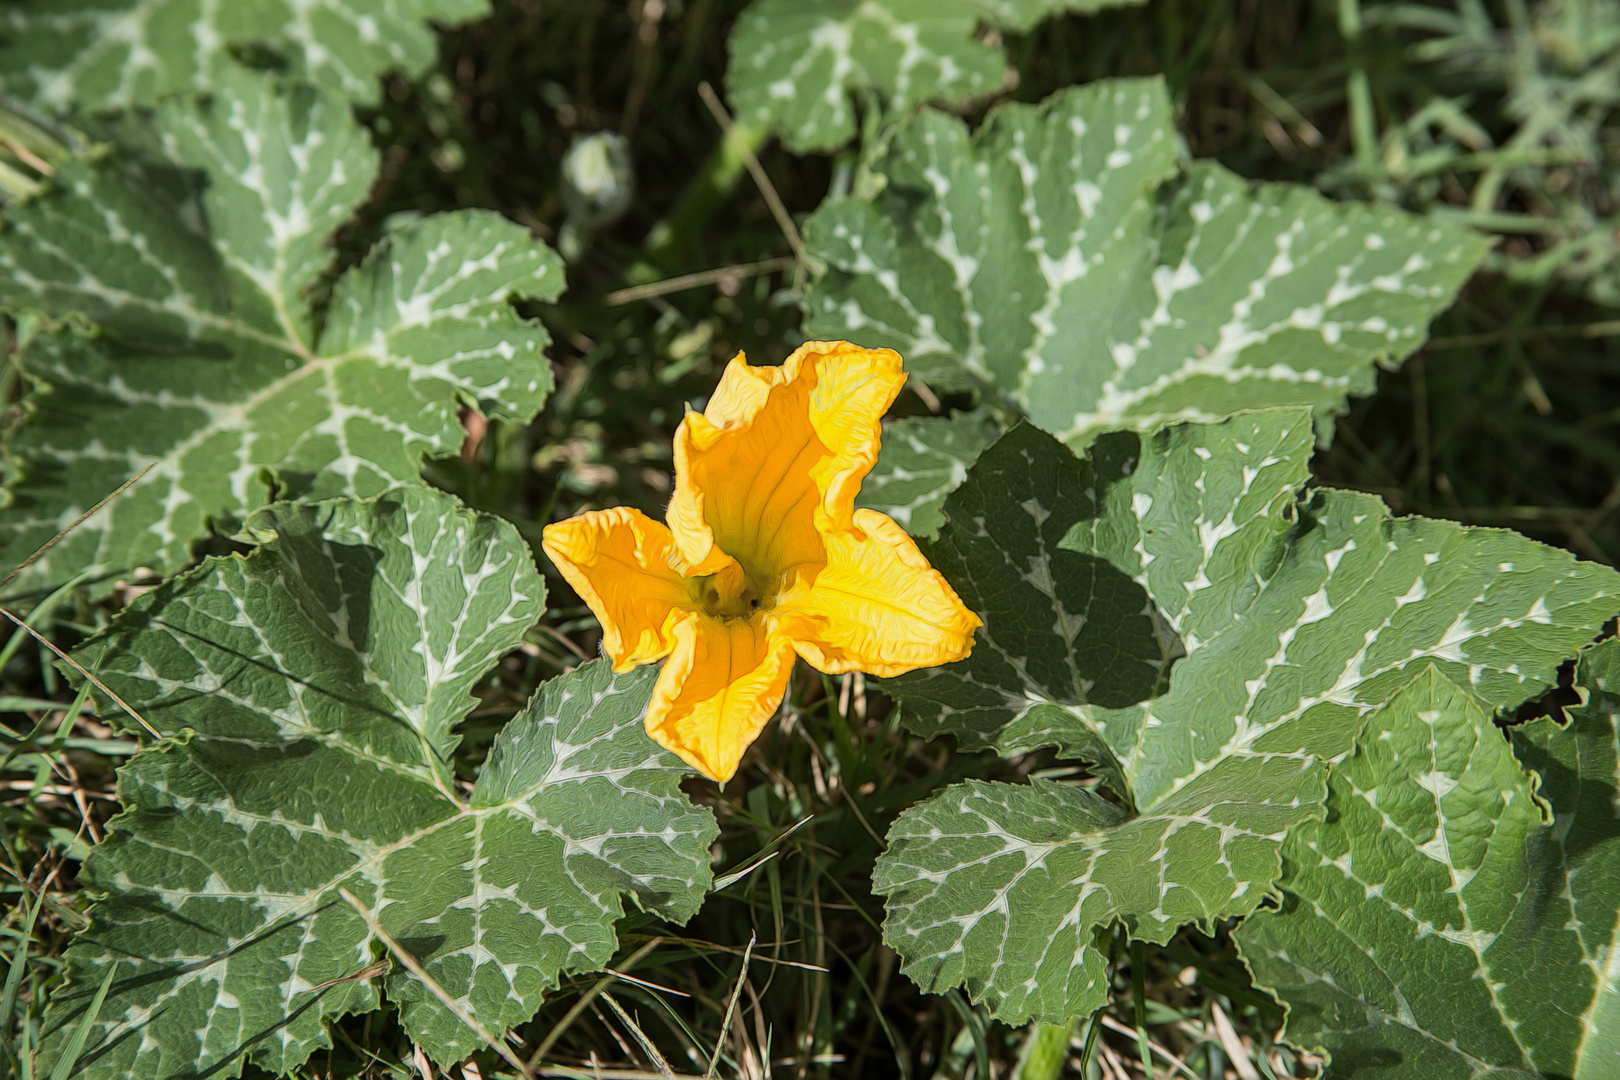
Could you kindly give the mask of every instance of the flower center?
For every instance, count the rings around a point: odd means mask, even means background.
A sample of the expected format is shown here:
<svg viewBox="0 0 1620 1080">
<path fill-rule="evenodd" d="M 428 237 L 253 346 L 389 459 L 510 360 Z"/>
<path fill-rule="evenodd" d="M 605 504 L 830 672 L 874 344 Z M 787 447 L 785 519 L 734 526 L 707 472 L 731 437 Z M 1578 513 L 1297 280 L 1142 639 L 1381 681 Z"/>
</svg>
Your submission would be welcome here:
<svg viewBox="0 0 1620 1080">
<path fill-rule="evenodd" d="M 693 588 L 696 599 L 706 614 L 719 619 L 748 619 L 761 610 L 767 610 L 774 606 L 775 591 L 762 588 L 753 576 L 746 573 L 722 573 L 694 579 Z"/>
</svg>

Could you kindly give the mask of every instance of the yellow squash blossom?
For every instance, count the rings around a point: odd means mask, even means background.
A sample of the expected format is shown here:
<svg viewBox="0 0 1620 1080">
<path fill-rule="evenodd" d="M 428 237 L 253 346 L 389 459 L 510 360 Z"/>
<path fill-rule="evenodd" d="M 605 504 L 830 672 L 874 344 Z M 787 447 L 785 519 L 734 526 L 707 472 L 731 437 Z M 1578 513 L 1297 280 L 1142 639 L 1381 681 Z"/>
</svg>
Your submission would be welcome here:
<svg viewBox="0 0 1620 1080">
<path fill-rule="evenodd" d="M 688 412 L 675 435 L 676 488 L 664 525 L 629 507 L 590 512 L 545 528 L 542 547 L 601 621 L 604 651 L 618 672 L 665 658 L 644 722 L 651 737 L 708 777 L 725 782 L 782 701 L 795 654 L 827 674 L 861 671 L 884 677 L 965 658 L 980 623 L 892 518 L 852 503 L 879 450 L 880 419 L 905 383 L 900 356 L 889 349 L 867 350 L 842 342 L 809 342 L 779 367 L 751 367 L 741 354 L 731 361 L 704 413 Z"/>
</svg>

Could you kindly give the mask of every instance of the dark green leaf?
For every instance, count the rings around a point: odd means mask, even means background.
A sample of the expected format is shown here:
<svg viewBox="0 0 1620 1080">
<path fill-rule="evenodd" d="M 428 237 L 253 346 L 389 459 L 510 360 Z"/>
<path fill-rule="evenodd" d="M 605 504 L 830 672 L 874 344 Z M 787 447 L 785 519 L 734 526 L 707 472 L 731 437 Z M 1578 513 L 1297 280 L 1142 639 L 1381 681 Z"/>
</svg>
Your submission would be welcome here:
<svg viewBox="0 0 1620 1080">
<path fill-rule="evenodd" d="M 212 90 L 236 68 L 231 53 L 249 46 L 268 47 L 303 78 L 352 100 L 369 103 L 378 99 L 378 75 L 396 69 L 414 75 L 432 61 L 436 44 L 428 20 L 451 24 L 479 17 L 488 10 L 487 0 L 258 0 L 199 4 L 194 0 L 14 0 L 0 19 L 0 85 L 6 93 L 58 111 L 152 104 L 177 92 Z"/>
<path fill-rule="evenodd" d="M 371 980 L 336 981 L 371 964 L 380 947 L 337 889 L 345 886 L 373 907 L 381 922 L 480 1023 L 497 1032 L 528 1018 L 565 972 L 599 968 L 611 955 L 624 901 L 682 922 L 705 894 L 714 821 L 678 791 L 684 767 L 647 739 L 640 727 L 656 669 L 616 676 L 600 661 L 549 682 L 502 732 L 470 797 L 457 786 L 445 758 L 457 741 L 453 728 L 476 704 L 470 691 L 540 613 L 542 587 L 525 545 L 509 525 L 458 508 L 448 495 L 405 487 L 374 502 L 281 503 L 254 516 L 249 532 L 262 544 L 251 556 L 217 559 L 142 598 L 77 656 L 170 738 L 141 752 L 121 774 L 120 797 L 126 809 L 86 865 L 87 882 L 108 896 L 67 958 L 69 982 L 46 1014 L 46 1060 L 59 1050 L 109 962 L 126 964 L 94 1028 L 77 1076 L 160 1080 L 210 1070 L 237 1076 L 244 1060 L 287 1072 L 328 1041 L 326 1020 L 379 1003 Z M 403 969 L 385 980 L 411 1038 L 445 1064 L 478 1049 L 482 1042 Z"/>
<path fill-rule="evenodd" d="M 1620 813 L 1616 807 L 1619 650 L 1612 641 L 1586 654 L 1576 680 L 1589 699 L 1571 712 L 1567 730 L 1545 718 L 1513 732 L 1513 749 L 1540 777 L 1539 793 L 1552 807 L 1548 822 L 1534 778 L 1525 771 L 1476 699 L 1436 672 L 1426 673 L 1371 718 L 1356 753 L 1331 772 L 1327 821 L 1297 828 L 1284 846 L 1281 909 L 1252 915 L 1237 938 L 1257 981 L 1288 1004 L 1287 1040 L 1331 1055 L 1327 1077 L 1448 1078 L 1557 1076 L 1588 1080 L 1614 1075 L 1620 1056 L 1620 986 L 1615 967 L 1620 916 Z"/>
<path fill-rule="evenodd" d="M 963 784 L 924 802 L 897 819 L 874 878 L 890 905 L 885 935 L 927 989 L 963 983 L 1011 1023 L 1031 1017 L 1059 1024 L 1107 1000 L 1091 936 L 1119 922 L 1139 938 L 1162 943 L 1180 926 L 1250 913 L 1278 878 L 1280 846 L 1289 829 L 1321 816 L 1325 765 L 1348 754 L 1363 720 L 1424 668 L 1433 666 L 1491 707 L 1515 705 L 1552 684 L 1561 660 L 1579 650 L 1620 607 L 1620 576 L 1513 534 L 1415 518 L 1394 519 L 1376 498 L 1334 490 L 1300 496 L 1314 439 L 1307 410 L 1246 412 L 1217 425 L 1181 425 L 1152 436 L 1116 435 L 1099 440 L 1084 465 L 1053 440 L 1012 433 L 981 457 L 946 505 L 947 524 L 929 551 L 936 564 L 986 623 L 967 662 L 890 681 L 909 725 L 1014 752 L 1049 745 L 1092 763 L 1123 807 L 1076 785 Z M 1086 579 L 1045 554 L 1055 533 L 1068 553 L 1090 556 L 1139 587 L 1185 648 L 1162 695 L 1124 707 L 1070 690 L 1061 654 L 1037 627 L 1075 623 L 1072 603 L 1012 606 L 1014 579 L 1049 581 L 1052 595 Z M 1113 657 L 1081 634 L 1068 660 L 1077 671 L 1113 671 Z M 1053 497 L 1024 500 L 1014 478 L 1019 469 L 1035 477 L 1058 475 Z M 1017 438 L 1025 463 L 1003 460 L 1002 446 Z M 1022 684 L 980 673 L 998 670 L 1019 674 Z"/>
<path fill-rule="evenodd" d="M 947 494 L 965 479 L 968 467 L 999 433 L 995 421 L 979 410 L 947 417 L 914 417 L 891 422 L 884 426 L 879 454 L 858 495 L 857 505 L 885 512 L 916 537 L 936 534 L 943 520 L 939 507 Z"/>
</svg>

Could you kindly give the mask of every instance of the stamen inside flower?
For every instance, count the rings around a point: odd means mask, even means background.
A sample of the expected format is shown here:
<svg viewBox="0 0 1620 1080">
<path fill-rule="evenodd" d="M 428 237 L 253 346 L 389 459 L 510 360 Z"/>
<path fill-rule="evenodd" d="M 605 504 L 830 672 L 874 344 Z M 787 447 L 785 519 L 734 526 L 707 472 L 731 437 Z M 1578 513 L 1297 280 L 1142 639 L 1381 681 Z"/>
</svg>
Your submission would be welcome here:
<svg viewBox="0 0 1620 1080">
<path fill-rule="evenodd" d="M 775 606 L 775 590 L 764 589 L 747 573 L 722 573 L 692 579 L 694 599 L 706 614 L 719 619 L 748 619 L 761 610 L 769 610 Z"/>
</svg>

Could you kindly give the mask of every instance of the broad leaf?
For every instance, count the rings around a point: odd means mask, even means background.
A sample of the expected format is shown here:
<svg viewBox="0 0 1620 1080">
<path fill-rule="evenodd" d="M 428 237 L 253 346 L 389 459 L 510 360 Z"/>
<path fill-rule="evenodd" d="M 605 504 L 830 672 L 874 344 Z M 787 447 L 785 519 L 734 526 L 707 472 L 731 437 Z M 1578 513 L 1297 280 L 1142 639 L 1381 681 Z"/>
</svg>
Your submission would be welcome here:
<svg viewBox="0 0 1620 1080">
<path fill-rule="evenodd" d="M 855 135 L 854 95 L 872 95 L 896 115 L 927 101 L 953 102 L 992 93 L 1002 86 L 1006 61 L 1001 49 L 978 39 L 981 23 L 1022 33 L 1049 16 L 1067 12 L 1091 13 L 1107 8 L 1136 5 L 1146 0 L 757 0 L 738 20 L 729 43 L 728 93 L 742 120 L 780 134 L 789 148 L 802 153 L 836 149 Z"/>
<path fill-rule="evenodd" d="M 16 588 L 34 588 L 81 573 L 111 574 L 143 566 L 165 573 L 184 565 L 211 523 L 228 527 L 278 492 L 299 497 L 366 496 L 417 478 L 422 455 L 454 453 L 464 438 L 457 411 L 464 404 L 525 421 L 538 409 L 551 385 L 544 328 L 519 318 L 508 302 L 513 295 L 553 298 L 563 285 L 560 260 L 522 228 L 486 211 L 432 215 L 387 236 L 365 262 L 338 279 L 324 331 L 314 324 L 308 293 L 330 259 L 326 239 L 364 196 L 375 171 L 375 157 L 345 106 L 304 89 L 278 95 L 266 81 L 242 74 L 225 83 L 209 105 L 175 105 L 158 116 L 164 142 L 177 163 L 202 169 L 207 182 L 199 206 L 177 205 L 173 180 L 149 170 L 67 167 L 60 192 L 10 210 L 0 244 L 0 298 L 7 306 L 91 319 L 103 332 L 98 340 L 70 332 L 40 334 L 23 350 L 23 367 L 35 384 L 31 417 L 8 447 L 22 476 L 11 481 L 13 527 L 0 542 L 0 563 L 15 564 L 142 467 L 153 471 L 18 579 Z"/>
<path fill-rule="evenodd" d="M 982 455 L 970 471 L 971 482 L 951 494 L 944 506 L 945 525 L 936 539 L 921 543 L 924 553 L 983 622 L 968 660 L 885 680 L 882 687 L 902 703 L 906 725 L 925 735 L 953 734 L 965 749 L 1007 748 L 1022 741 L 1041 746 L 1055 729 L 1075 739 L 1064 748 L 1092 762 L 1123 792 L 1127 788 L 1111 748 L 1072 716 L 1092 703 L 1122 709 L 1164 692 L 1171 664 L 1183 653 L 1181 643 L 1142 585 L 1103 558 L 1063 547 L 1073 524 L 1093 519 L 1102 511 L 1106 488 L 1132 460 L 1113 451 L 1134 451 L 1135 436 L 1106 440 L 1092 460 L 1080 461 L 1046 434 L 1026 423 L 1018 426 Z"/>
<path fill-rule="evenodd" d="M 1279 874 L 1279 846 L 1290 828 L 1321 815 L 1325 764 L 1348 753 L 1364 718 L 1426 666 L 1435 666 L 1489 706 L 1517 704 L 1553 683 L 1558 666 L 1620 609 L 1620 575 L 1512 534 L 1416 518 L 1396 519 L 1373 497 L 1339 491 L 1301 492 L 1314 442 L 1309 411 L 1291 408 L 1240 414 L 1220 424 L 1177 426 L 1153 436 L 1119 434 L 1098 441 L 1083 464 L 1052 438 L 1019 428 L 986 451 L 945 505 L 946 527 L 923 549 L 985 622 L 967 662 L 886 682 L 911 727 L 1012 753 L 1049 745 L 1092 763 L 1119 802 L 1077 785 L 962 783 L 915 807 L 896 821 L 874 879 L 890 905 L 885 934 L 925 990 L 964 984 L 1010 1022 L 1033 1017 L 1057 1024 L 1104 1002 L 1102 962 L 1090 944 L 1096 930 L 1122 922 L 1137 937 L 1163 943 L 1179 926 L 1252 912 Z M 1115 672 L 1122 633 L 1093 634 L 1084 585 L 1098 574 L 1085 556 L 1135 581 L 1184 648 L 1163 695 L 1121 708 L 1073 673 Z M 1119 602 L 1099 592 L 1102 623 L 1117 624 Z M 1019 472 L 1060 479 L 1027 491 L 1015 483 Z M 1068 655 L 1057 649 L 1048 627 L 1071 636 Z M 1068 564 L 1050 556 L 1058 536 Z"/>
<path fill-rule="evenodd" d="M 1387 209 L 1334 204 L 1301 187 L 1250 184 L 1212 163 L 1178 166 L 1172 112 L 1161 80 L 1109 80 L 1060 92 L 1038 106 L 1012 105 L 996 111 L 976 134 L 954 117 L 926 110 L 897 135 L 881 168 L 891 190 L 875 202 L 853 197 L 828 200 L 806 224 L 806 243 L 830 268 L 807 295 L 807 333 L 897 348 L 918 378 L 947 387 L 987 386 L 1005 396 L 1037 424 L 1078 447 L 1105 429 L 1154 427 L 1171 420 L 1213 420 L 1241 409 L 1290 404 L 1311 405 L 1322 422 L 1343 409 L 1346 395 L 1371 391 L 1374 362 L 1396 363 L 1422 344 L 1429 320 L 1449 304 L 1485 251 L 1486 240 L 1465 230 Z"/>
<path fill-rule="evenodd" d="M 894 109 L 906 109 L 928 100 L 956 100 L 988 93 L 1000 85 L 1005 62 L 1001 50 L 978 42 L 972 35 L 982 12 L 976 0 L 758 0 L 739 17 L 729 43 L 728 92 L 741 121 L 779 132 L 788 147 L 798 153 L 835 149 L 855 134 L 854 91 L 876 91 L 893 100 Z"/>
<path fill-rule="evenodd" d="M 176 92 L 212 90 L 236 66 L 231 52 L 248 47 L 268 48 L 301 77 L 358 103 L 378 100 L 378 76 L 389 69 L 415 74 L 432 62 L 437 44 L 428 20 L 451 24 L 479 17 L 488 10 L 487 0 L 261 0 L 199 4 L 194 0 L 14 0 L 0 17 L 0 90 L 55 111 L 152 104 Z"/>
<path fill-rule="evenodd" d="M 914 536 L 934 535 L 944 520 L 939 509 L 946 495 L 964 480 L 969 466 L 998 433 L 996 423 L 980 409 L 947 417 L 913 417 L 885 424 L 879 454 L 859 493 L 856 504 L 886 513 Z"/>
<path fill-rule="evenodd" d="M 501 733 L 470 796 L 457 789 L 448 760 L 477 684 L 541 612 L 542 584 L 523 541 L 509 525 L 459 508 L 451 497 L 413 486 L 375 500 L 273 505 L 252 518 L 253 555 L 216 559 L 141 598 L 76 656 L 169 738 L 143 750 L 120 775 L 121 814 L 86 864 L 86 884 L 107 895 L 68 954 L 68 982 L 46 1014 L 46 1060 L 68 1039 L 109 962 L 122 964 L 75 1075 L 150 1080 L 200 1074 L 238 1076 L 244 1059 L 286 1073 L 327 1042 L 326 1019 L 379 1004 L 372 980 L 335 982 L 370 965 L 382 948 L 337 890 L 347 886 L 481 1025 L 498 1032 L 527 1019 L 564 972 L 598 968 L 610 958 L 625 901 L 680 921 L 692 914 L 707 886 L 714 821 L 678 791 L 684 768 L 640 730 L 655 669 L 617 676 L 598 662 L 549 682 Z M 446 1064 L 480 1048 L 480 1039 L 399 966 L 383 982 L 411 1038 Z"/>
<path fill-rule="evenodd" d="M 1330 774 L 1327 821 L 1297 828 L 1284 845 L 1281 910 L 1256 913 L 1236 934 L 1256 980 L 1288 1004 L 1287 1040 L 1331 1055 L 1325 1076 L 1468 1078 L 1482 1076 L 1556 1076 L 1590 1080 L 1613 1076 L 1620 1061 L 1620 937 L 1620 810 L 1617 806 L 1620 646 L 1611 640 L 1585 655 L 1576 678 L 1586 702 L 1570 711 L 1567 730 L 1546 718 L 1513 731 L 1513 753 L 1478 702 L 1439 675 L 1423 676 L 1371 719 L 1355 753 Z M 1521 769 L 1520 761 L 1538 773 L 1540 798 L 1551 804 L 1552 822 L 1545 821 L 1535 777 Z"/>
</svg>

